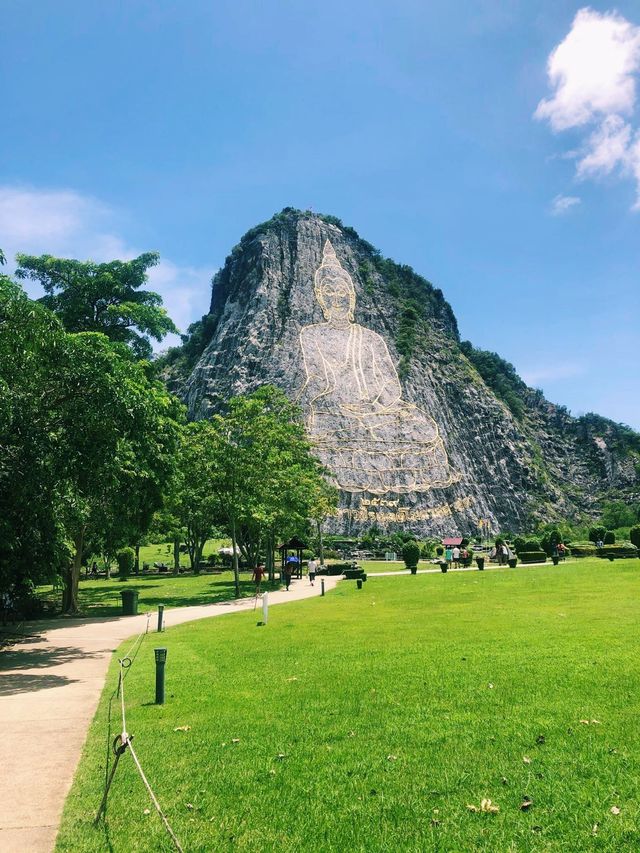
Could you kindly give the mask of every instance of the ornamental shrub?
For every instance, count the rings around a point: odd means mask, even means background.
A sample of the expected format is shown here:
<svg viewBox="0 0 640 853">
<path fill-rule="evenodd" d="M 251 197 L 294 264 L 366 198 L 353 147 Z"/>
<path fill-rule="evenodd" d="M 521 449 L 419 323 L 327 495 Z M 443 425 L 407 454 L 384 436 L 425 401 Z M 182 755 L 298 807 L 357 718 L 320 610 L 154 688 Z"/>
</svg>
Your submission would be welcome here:
<svg viewBox="0 0 640 853">
<path fill-rule="evenodd" d="M 444 553 L 444 548 L 441 546 L 437 546 L 436 548 L 436 552 L 437 556 L 442 556 Z"/>
<path fill-rule="evenodd" d="M 527 541 L 521 536 L 516 536 L 513 544 L 515 552 L 519 554 L 522 551 L 526 550 L 525 546 Z"/>
<path fill-rule="evenodd" d="M 600 541 L 603 541 L 606 533 L 606 529 L 601 526 L 595 526 L 597 527 L 590 528 L 588 536 L 590 542 L 596 543 Z"/>
<path fill-rule="evenodd" d="M 640 525 L 635 525 L 630 530 L 629 537 L 631 542 L 638 548 L 640 548 Z"/>
<path fill-rule="evenodd" d="M 609 530 L 605 532 L 603 541 L 605 545 L 611 545 L 615 544 L 616 538 L 614 532 Z"/>
<path fill-rule="evenodd" d="M 119 575 L 122 578 L 126 578 L 132 573 L 135 562 L 135 553 L 133 549 L 129 547 L 126 547 L 117 552 L 116 559 L 118 565 Z"/>
<path fill-rule="evenodd" d="M 420 556 L 420 548 L 418 544 L 415 540 L 411 540 L 406 542 L 402 550 L 402 558 L 408 568 L 417 567 Z"/>
<path fill-rule="evenodd" d="M 529 550 L 521 552 L 518 556 L 523 563 L 546 562 L 546 553 L 542 550 Z"/>
<path fill-rule="evenodd" d="M 538 551 L 538 552 L 543 550 L 539 541 L 531 539 L 532 540 L 526 540 L 524 544 L 523 551 L 529 552 L 534 551 Z"/>
</svg>

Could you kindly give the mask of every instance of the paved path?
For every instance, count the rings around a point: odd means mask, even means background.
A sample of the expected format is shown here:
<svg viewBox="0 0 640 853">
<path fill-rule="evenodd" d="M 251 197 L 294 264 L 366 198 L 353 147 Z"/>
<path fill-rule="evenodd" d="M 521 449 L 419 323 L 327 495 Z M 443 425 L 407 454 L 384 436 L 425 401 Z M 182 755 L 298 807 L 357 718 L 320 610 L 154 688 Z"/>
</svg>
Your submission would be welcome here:
<svg viewBox="0 0 640 853">
<path fill-rule="evenodd" d="M 28 635 L 0 655 L 0 853 L 48 853 L 53 849 L 65 799 L 70 788 L 90 723 L 95 713 L 112 654 L 120 643 L 144 630 L 147 623 L 146 615 L 132 617 L 65 619 L 27 625 Z M 193 620 L 251 609 L 255 603 L 253 598 L 233 602 L 178 608 L 165 611 L 165 625 L 169 627 Z M 320 583 L 312 587 L 304 580 L 294 581 L 290 591 L 269 592 L 270 606 L 320 594 Z M 325 583 L 327 591 L 335 586 L 338 578 L 326 577 Z M 155 627 L 155 614 L 149 628 Z"/>
</svg>

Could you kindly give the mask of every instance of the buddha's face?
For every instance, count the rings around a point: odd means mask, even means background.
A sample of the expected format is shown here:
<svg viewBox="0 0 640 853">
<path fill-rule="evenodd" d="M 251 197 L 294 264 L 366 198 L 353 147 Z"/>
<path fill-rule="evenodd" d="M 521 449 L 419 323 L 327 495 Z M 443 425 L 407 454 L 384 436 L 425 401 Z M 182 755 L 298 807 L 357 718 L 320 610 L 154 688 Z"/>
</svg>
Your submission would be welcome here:
<svg viewBox="0 0 640 853">
<path fill-rule="evenodd" d="M 351 282 L 346 280 L 344 274 L 335 274 L 331 271 L 323 277 L 322 287 L 319 296 L 319 300 L 327 320 L 353 321 L 352 308 L 353 295 Z"/>
</svg>

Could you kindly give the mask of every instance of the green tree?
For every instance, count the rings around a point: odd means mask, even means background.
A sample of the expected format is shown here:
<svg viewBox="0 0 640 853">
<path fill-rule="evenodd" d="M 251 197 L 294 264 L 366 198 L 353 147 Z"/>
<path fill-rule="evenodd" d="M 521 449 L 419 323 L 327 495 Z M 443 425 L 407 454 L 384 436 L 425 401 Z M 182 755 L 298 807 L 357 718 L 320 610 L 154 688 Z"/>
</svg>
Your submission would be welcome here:
<svg viewBox="0 0 640 853">
<path fill-rule="evenodd" d="M 289 402 L 282 392 L 271 386 L 264 386 L 252 394 L 230 399 L 227 414 L 213 416 L 211 423 L 217 437 L 217 460 L 210 482 L 217 501 L 216 518 L 223 523 L 232 539 L 234 576 L 237 596 L 240 592 L 238 554 L 241 546 L 251 562 L 255 557 L 263 537 L 270 532 L 272 536 L 286 524 L 291 526 L 305 522 L 310 517 L 324 469 L 311 454 L 298 408 Z"/>
<path fill-rule="evenodd" d="M 15 274 L 18 278 L 38 281 L 43 286 L 46 295 L 38 300 L 57 315 L 68 332 L 103 332 L 111 341 L 127 344 L 138 358 L 148 358 L 152 352 L 149 337 L 160 341 L 168 332 L 178 332 L 162 305 L 162 300 L 159 294 L 141 289 L 148 279 L 147 270 L 159 262 L 159 253 L 149 252 L 129 261 L 116 260 L 106 263 L 56 258 L 49 255 L 33 256 L 17 254 L 18 267 Z"/>
<path fill-rule="evenodd" d="M 78 609 L 77 592 L 85 540 L 89 533 L 107 532 L 114 544 L 120 539 L 134 539 L 148 528 L 154 511 L 162 505 L 162 490 L 172 473 L 183 409 L 176 399 L 171 397 L 160 383 L 150 379 L 151 369 L 143 362 L 137 362 L 124 346 L 111 344 L 103 334 L 84 333 L 66 336 L 66 343 L 57 367 L 58 384 L 49 402 L 57 435 L 57 464 L 59 477 L 64 486 L 60 510 L 73 543 L 74 559 L 68 571 L 63 606 L 64 611 L 73 612 Z"/>
<path fill-rule="evenodd" d="M 604 504 L 601 519 L 601 524 L 608 530 L 614 530 L 633 525 L 637 519 L 637 514 L 626 502 L 619 501 L 609 501 Z"/>
<path fill-rule="evenodd" d="M 188 424 L 183 431 L 176 461 L 176 470 L 171 486 L 167 509 L 175 526 L 181 529 L 187 546 L 191 565 L 194 572 L 199 572 L 203 549 L 207 540 L 214 535 L 216 518 L 219 513 L 218 499 L 212 488 L 212 480 L 215 476 L 219 447 L 218 435 L 210 421 L 203 420 Z"/>
</svg>

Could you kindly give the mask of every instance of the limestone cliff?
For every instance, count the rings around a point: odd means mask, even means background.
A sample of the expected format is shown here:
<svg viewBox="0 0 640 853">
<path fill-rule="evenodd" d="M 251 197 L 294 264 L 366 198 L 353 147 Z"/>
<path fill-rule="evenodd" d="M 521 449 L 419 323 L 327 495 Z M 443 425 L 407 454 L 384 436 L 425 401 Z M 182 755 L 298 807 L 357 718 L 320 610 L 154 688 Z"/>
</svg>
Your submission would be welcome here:
<svg viewBox="0 0 640 853">
<path fill-rule="evenodd" d="M 272 382 L 301 403 L 320 456 L 333 468 L 343 489 L 336 528 L 346 533 L 375 523 L 390 530 L 400 525 L 421 534 L 476 533 L 481 518 L 494 530 L 521 530 L 535 518 L 589 517 L 605 495 L 639 496 L 640 435 L 595 415 L 576 419 L 525 385 L 506 362 L 460 341 L 455 316 L 441 292 L 408 268 L 392 263 L 335 218 L 287 209 L 245 235 L 214 279 L 209 314 L 193 327 L 184 348 L 170 352 L 163 367 L 168 384 L 186 401 L 191 418 L 205 417 L 229 397 Z M 344 472 L 347 466 L 370 472 L 369 478 Z M 421 474 L 407 479 L 411 465 Z"/>
</svg>

